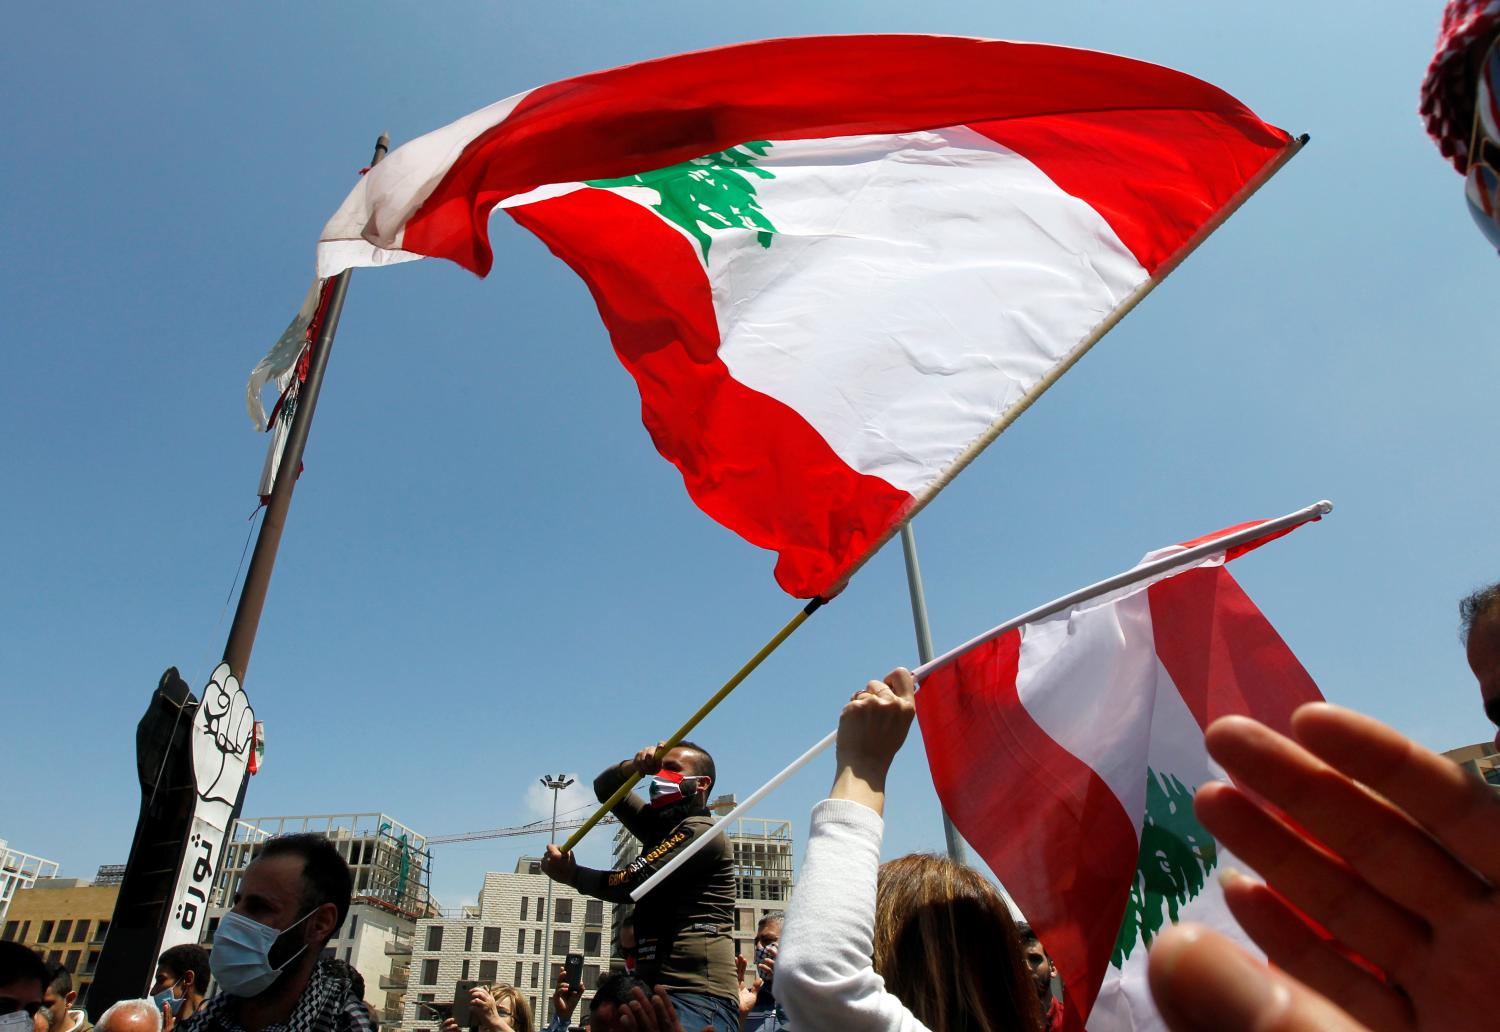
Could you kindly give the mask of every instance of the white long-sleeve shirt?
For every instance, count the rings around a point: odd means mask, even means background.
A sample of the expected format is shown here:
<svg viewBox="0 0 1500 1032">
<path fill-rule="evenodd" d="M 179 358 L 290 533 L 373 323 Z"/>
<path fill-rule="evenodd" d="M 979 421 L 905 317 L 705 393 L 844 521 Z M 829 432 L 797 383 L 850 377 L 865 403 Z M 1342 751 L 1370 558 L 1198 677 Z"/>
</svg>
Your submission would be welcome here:
<svg viewBox="0 0 1500 1032">
<path fill-rule="evenodd" d="M 787 1012 L 789 1027 L 797 1032 L 928 1032 L 927 1028 L 887 989 L 872 964 L 877 874 L 883 830 L 883 819 L 868 807 L 852 801 L 827 799 L 817 804 L 812 811 L 810 833 L 802 872 L 784 922 L 775 975 L 775 993 Z"/>
</svg>

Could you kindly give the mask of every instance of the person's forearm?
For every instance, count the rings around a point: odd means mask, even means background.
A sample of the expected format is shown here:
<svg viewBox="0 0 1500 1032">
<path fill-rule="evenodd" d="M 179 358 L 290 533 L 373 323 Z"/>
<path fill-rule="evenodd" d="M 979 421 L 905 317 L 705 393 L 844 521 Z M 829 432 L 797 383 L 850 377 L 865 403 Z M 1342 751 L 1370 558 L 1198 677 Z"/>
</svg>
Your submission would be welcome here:
<svg viewBox="0 0 1500 1032">
<path fill-rule="evenodd" d="M 885 770 L 876 765 L 856 762 L 839 767 L 829 798 L 847 800 L 859 803 L 883 816 L 885 789 Z"/>
<path fill-rule="evenodd" d="M 602 803 L 608 800 L 619 787 L 626 782 L 635 771 L 633 760 L 627 760 L 607 768 L 596 777 L 593 785 L 597 800 Z"/>
</svg>

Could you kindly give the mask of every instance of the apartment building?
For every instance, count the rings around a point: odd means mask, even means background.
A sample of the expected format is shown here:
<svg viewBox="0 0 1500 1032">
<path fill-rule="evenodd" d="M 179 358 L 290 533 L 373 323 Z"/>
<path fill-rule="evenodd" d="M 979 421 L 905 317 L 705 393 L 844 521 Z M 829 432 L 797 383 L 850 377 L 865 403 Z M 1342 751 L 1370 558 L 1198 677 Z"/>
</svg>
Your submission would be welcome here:
<svg viewBox="0 0 1500 1032">
<path fill-rule="evenodd" d="M 487 872 L 477 903 L 417 922 L 408 993 L 401 1028 L 431 1030 L 440 1026 L 440 1018 L 423 1004 L 452 1004 L 458 980 L 511 984 L 529 999 L 538 1028 L 546 1021 L 555 972 L 571 951 L 584 954 L 583 984 L 591 989 L 610 966 L 608 934 L 614 907 L 547 878 L 540 870 L 539 858 L 521 857 L 512 872 Z M 551 942 L 546 942 L 548 885 L 552 888 Z M 587 1021 L 587 996 L 572 1019 L 575 1024 Z"/>
</svg>

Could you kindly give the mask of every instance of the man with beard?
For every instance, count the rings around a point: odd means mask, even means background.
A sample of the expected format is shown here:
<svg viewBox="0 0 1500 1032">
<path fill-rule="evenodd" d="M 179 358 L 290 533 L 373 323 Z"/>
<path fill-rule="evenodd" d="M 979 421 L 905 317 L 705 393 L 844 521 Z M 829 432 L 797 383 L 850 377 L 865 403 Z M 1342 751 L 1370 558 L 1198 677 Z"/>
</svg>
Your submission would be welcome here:
<svg viewBox="0 0 1500 1032">
<path fill-rule="evenodd" d="M 634 920 L 638 954 L 635 975 L 669 993 L 683 1027 L 696 1030 L 709 1025 L 716 1032 L 737 1032 L 739 1027 L 738 990 L 732 935 L 735 887 L 731 849 L 721 836 L 635 905 Z M 615 816 L 643 844 L 640 856 L 620 870 L 602 871 L 580 867 L 572 856 L 549 844 L 542 868 L 549 876 L 588 895 L 618 903 L 630 903 L 630 893 L 714 823 L 706 804 L 717 777 L 713 759 L 701 746 L 685 741 L 656 758 L 662 742 L 602 772 L 593 784 L 598 798 L 604 802 L 635 772 L 649 779 L 649 804 L 630 794 L 612 809 Z"/>
</svg>

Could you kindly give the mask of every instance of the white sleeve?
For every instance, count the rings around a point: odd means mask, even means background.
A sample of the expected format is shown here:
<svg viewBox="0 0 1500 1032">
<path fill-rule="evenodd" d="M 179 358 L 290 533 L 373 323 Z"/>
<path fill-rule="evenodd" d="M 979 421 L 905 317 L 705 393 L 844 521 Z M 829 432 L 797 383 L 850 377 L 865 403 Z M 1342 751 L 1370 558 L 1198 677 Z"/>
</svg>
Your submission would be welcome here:
<svg viewBox="0 0 1500 1032">
<path fill-rule="evenodd" d="M 885 989 L 883 980 L 873 969 L 872 962 L 877 873 L 883 829 L 882 818 L 866 806 L 851 801 L 829 799 L 814 806 L 805 860 L 786 915 L 775 971 L 774 991 L 793 1029 L 839 1030 L 843 1032 L 928 1032 L 900 1001 Z"/>
</svg>

